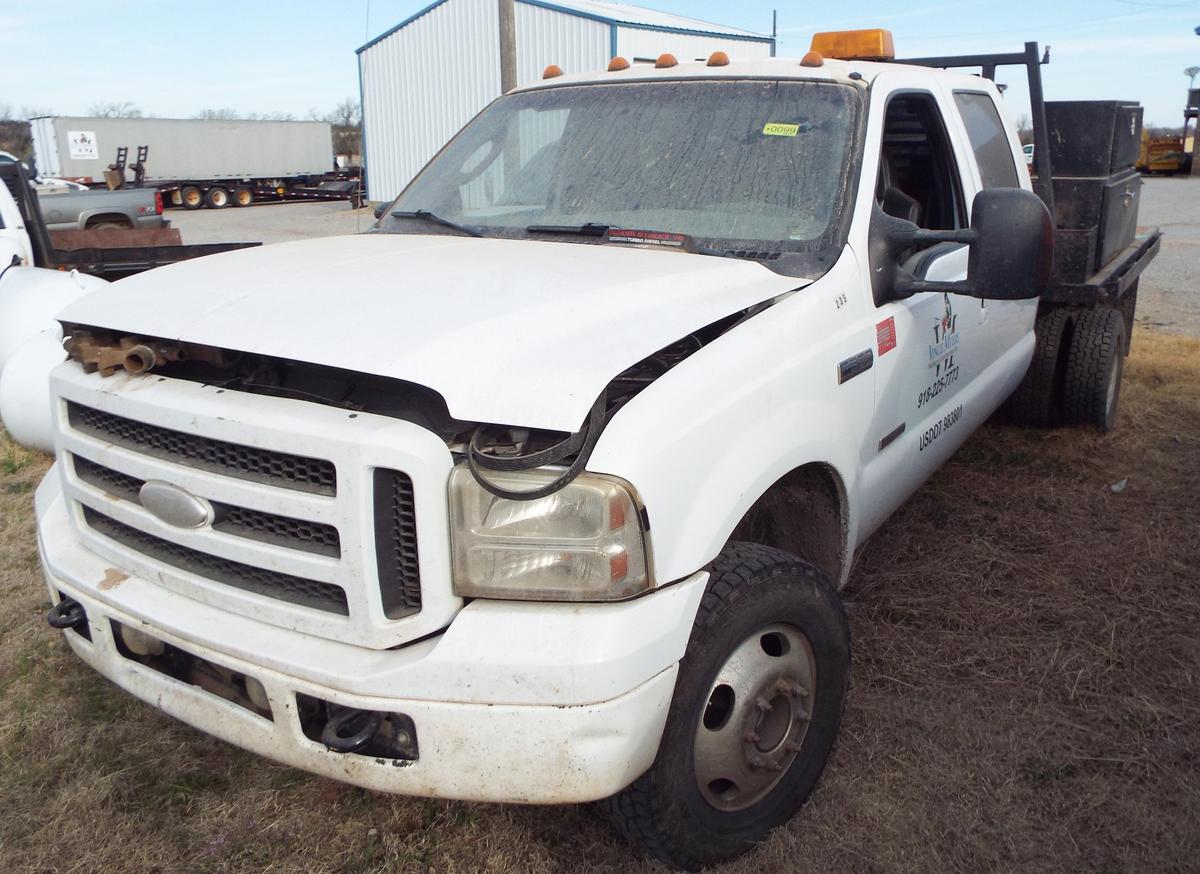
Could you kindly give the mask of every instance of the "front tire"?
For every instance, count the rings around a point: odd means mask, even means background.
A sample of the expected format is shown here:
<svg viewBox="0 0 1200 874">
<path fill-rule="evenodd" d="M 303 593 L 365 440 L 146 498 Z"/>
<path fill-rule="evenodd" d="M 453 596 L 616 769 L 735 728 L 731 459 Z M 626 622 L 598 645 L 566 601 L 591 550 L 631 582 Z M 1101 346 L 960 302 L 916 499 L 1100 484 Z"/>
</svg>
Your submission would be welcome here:
<svg viewBox="0 0 1200 874">
<path fill-rule="evenodd" d="M 813 789 L 825 765 L 839 725 L 849 671 L 849 631 L 842 602 L 830 581 L 816 568 L 780 550 L 750 543 L 730 543 L 716 559 L 679 672 L 675 693 L 656 760 L 648 772 L 623 791 L 601 803 L 604 811 L 620 832 L 654 858 L 689 870 L 743 853 L 796 813 Z"/>
</svg>

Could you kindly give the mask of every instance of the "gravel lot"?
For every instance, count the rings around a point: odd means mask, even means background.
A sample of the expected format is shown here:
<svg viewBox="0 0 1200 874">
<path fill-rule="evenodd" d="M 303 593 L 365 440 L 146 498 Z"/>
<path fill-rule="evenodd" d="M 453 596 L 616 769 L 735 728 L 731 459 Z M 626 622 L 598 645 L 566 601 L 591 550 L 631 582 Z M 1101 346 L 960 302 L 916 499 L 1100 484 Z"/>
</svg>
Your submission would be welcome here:
<svg viewBox="0 0 1200 874">
<path fill-rule="evenodd" d="M 222 210 L 203 209 L 192 211 L 171 208 L 166 215 L 173 227 L 179 229 L 185 243 L 250 242 L 275 243 L 301 239 L 357 233 L 368 228 L 375 221 L 370 207 L 354 210 L 346 200 L 329 202 L 261 204 L 244 209 L 231 208 Z"/>
<path fill-rule="evenodd" d="M 1146 326 L 1200 336 L 1200 290 L 1196 282 L 1196 267 L 1200 254 L 1200 178 L 1157 178 L 1146 178 L 1139 217 L 1144 225 L 1159 225 L 1166 235 L 1159 255 L 1145 273 L 1139 287 L 1138 322 Z M 168 213 L 173 226 L 180 229 L 185 243 L 256 241 L 268 243 L 352 233 L 367 229 L 374 221 L 371 206 L 353 211 L 347 202 L 268 204 L 242 209 L 184 211 L 176 208 Z"/>
<path fill-rule="evenodd" d="M 1200 261 L 1200 177 L 1183 178 L 1145 178 L 1139 218 L 1144 225 L 1158 225 L 1164 231 L 1164 240 L 1159 255 L 1147 270 L 1139 285 L 1138 322 L 1147 326 L 1200 336 L 1200 289 L 1197 285 L 1197 266 Z"/>
</svg>

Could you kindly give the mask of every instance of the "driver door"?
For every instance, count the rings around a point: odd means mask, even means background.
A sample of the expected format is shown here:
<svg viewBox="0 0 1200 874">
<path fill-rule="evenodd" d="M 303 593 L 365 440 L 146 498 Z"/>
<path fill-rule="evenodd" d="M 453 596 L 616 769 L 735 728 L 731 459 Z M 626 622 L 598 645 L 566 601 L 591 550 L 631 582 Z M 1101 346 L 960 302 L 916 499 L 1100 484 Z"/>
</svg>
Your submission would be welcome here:
<svg viewBox="0 0 1200 874">
<path fill-rule="evenodd" d="M 872 429 L 863 450 L 863 474 L 867 492 L 881 497 L 864 511 L 864 531 L 876 529 L 948 456 L 959 441 L 953 430 L 964 430 L 960 392 L 985 367 L 976 344 L 981 308 L 978 300 L 959 294 L 919 293 L 903 300 L 882 302 L 876 306 L 876 402 Z M 926 229 L 947 230 L 969 227 L 968 205 L 975 192 L 972 178 L 958 169 L 971 163 L 960 160 L 961 145 L 954 141 L 940 96 L 928 90 L 903 88 L 886 95 L 875 202 L 885 212 Z M 941 281 L 966 280 L 968 251 L 965 244 L 942 243 L 905 253 L 901 265 L 918 278 Z"/>
</svg>

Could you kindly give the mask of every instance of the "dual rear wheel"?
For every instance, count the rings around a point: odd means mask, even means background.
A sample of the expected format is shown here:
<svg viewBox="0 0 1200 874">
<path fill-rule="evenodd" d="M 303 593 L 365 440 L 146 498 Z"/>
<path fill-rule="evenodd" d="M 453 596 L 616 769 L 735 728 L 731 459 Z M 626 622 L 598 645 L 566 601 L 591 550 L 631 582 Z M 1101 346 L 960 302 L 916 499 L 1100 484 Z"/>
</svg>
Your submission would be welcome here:
<svg viewBox="0 0 1200 874">
<path fill-rule="evenodd" d="M 1016 423 L 1037 427 L 1053 427 L 1059 425 L 1090 425 L 1106 433 L 1115 426 L 1125 359 L 1130 347 L 1136 292 L 1136 288 L 1129 291 L 1120 307 L 1098 306 L 1081 309 L 1051 307 L 1040 312 L 1035 326 L 1036 340 L 1034 356 L 1023 380 L 1008 402 L 1008 414 Z"/>
</svg>

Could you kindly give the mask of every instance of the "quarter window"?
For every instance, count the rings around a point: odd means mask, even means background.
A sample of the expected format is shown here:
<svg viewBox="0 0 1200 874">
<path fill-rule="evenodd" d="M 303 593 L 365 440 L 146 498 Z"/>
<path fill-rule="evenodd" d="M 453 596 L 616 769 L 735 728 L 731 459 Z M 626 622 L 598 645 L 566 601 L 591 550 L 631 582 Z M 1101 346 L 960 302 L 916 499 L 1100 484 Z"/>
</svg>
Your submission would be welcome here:
<svg viewBox="0 0 1200 874">
<path fill-rule="evenodd" d="M 976 158 L 983 188 L 1007 187 L 1011 188 L 1020 187 L 1008 137 L 995 105 L 990 95 L 976 92 L 956 92 L 954 96 Z"/>
</svg>

